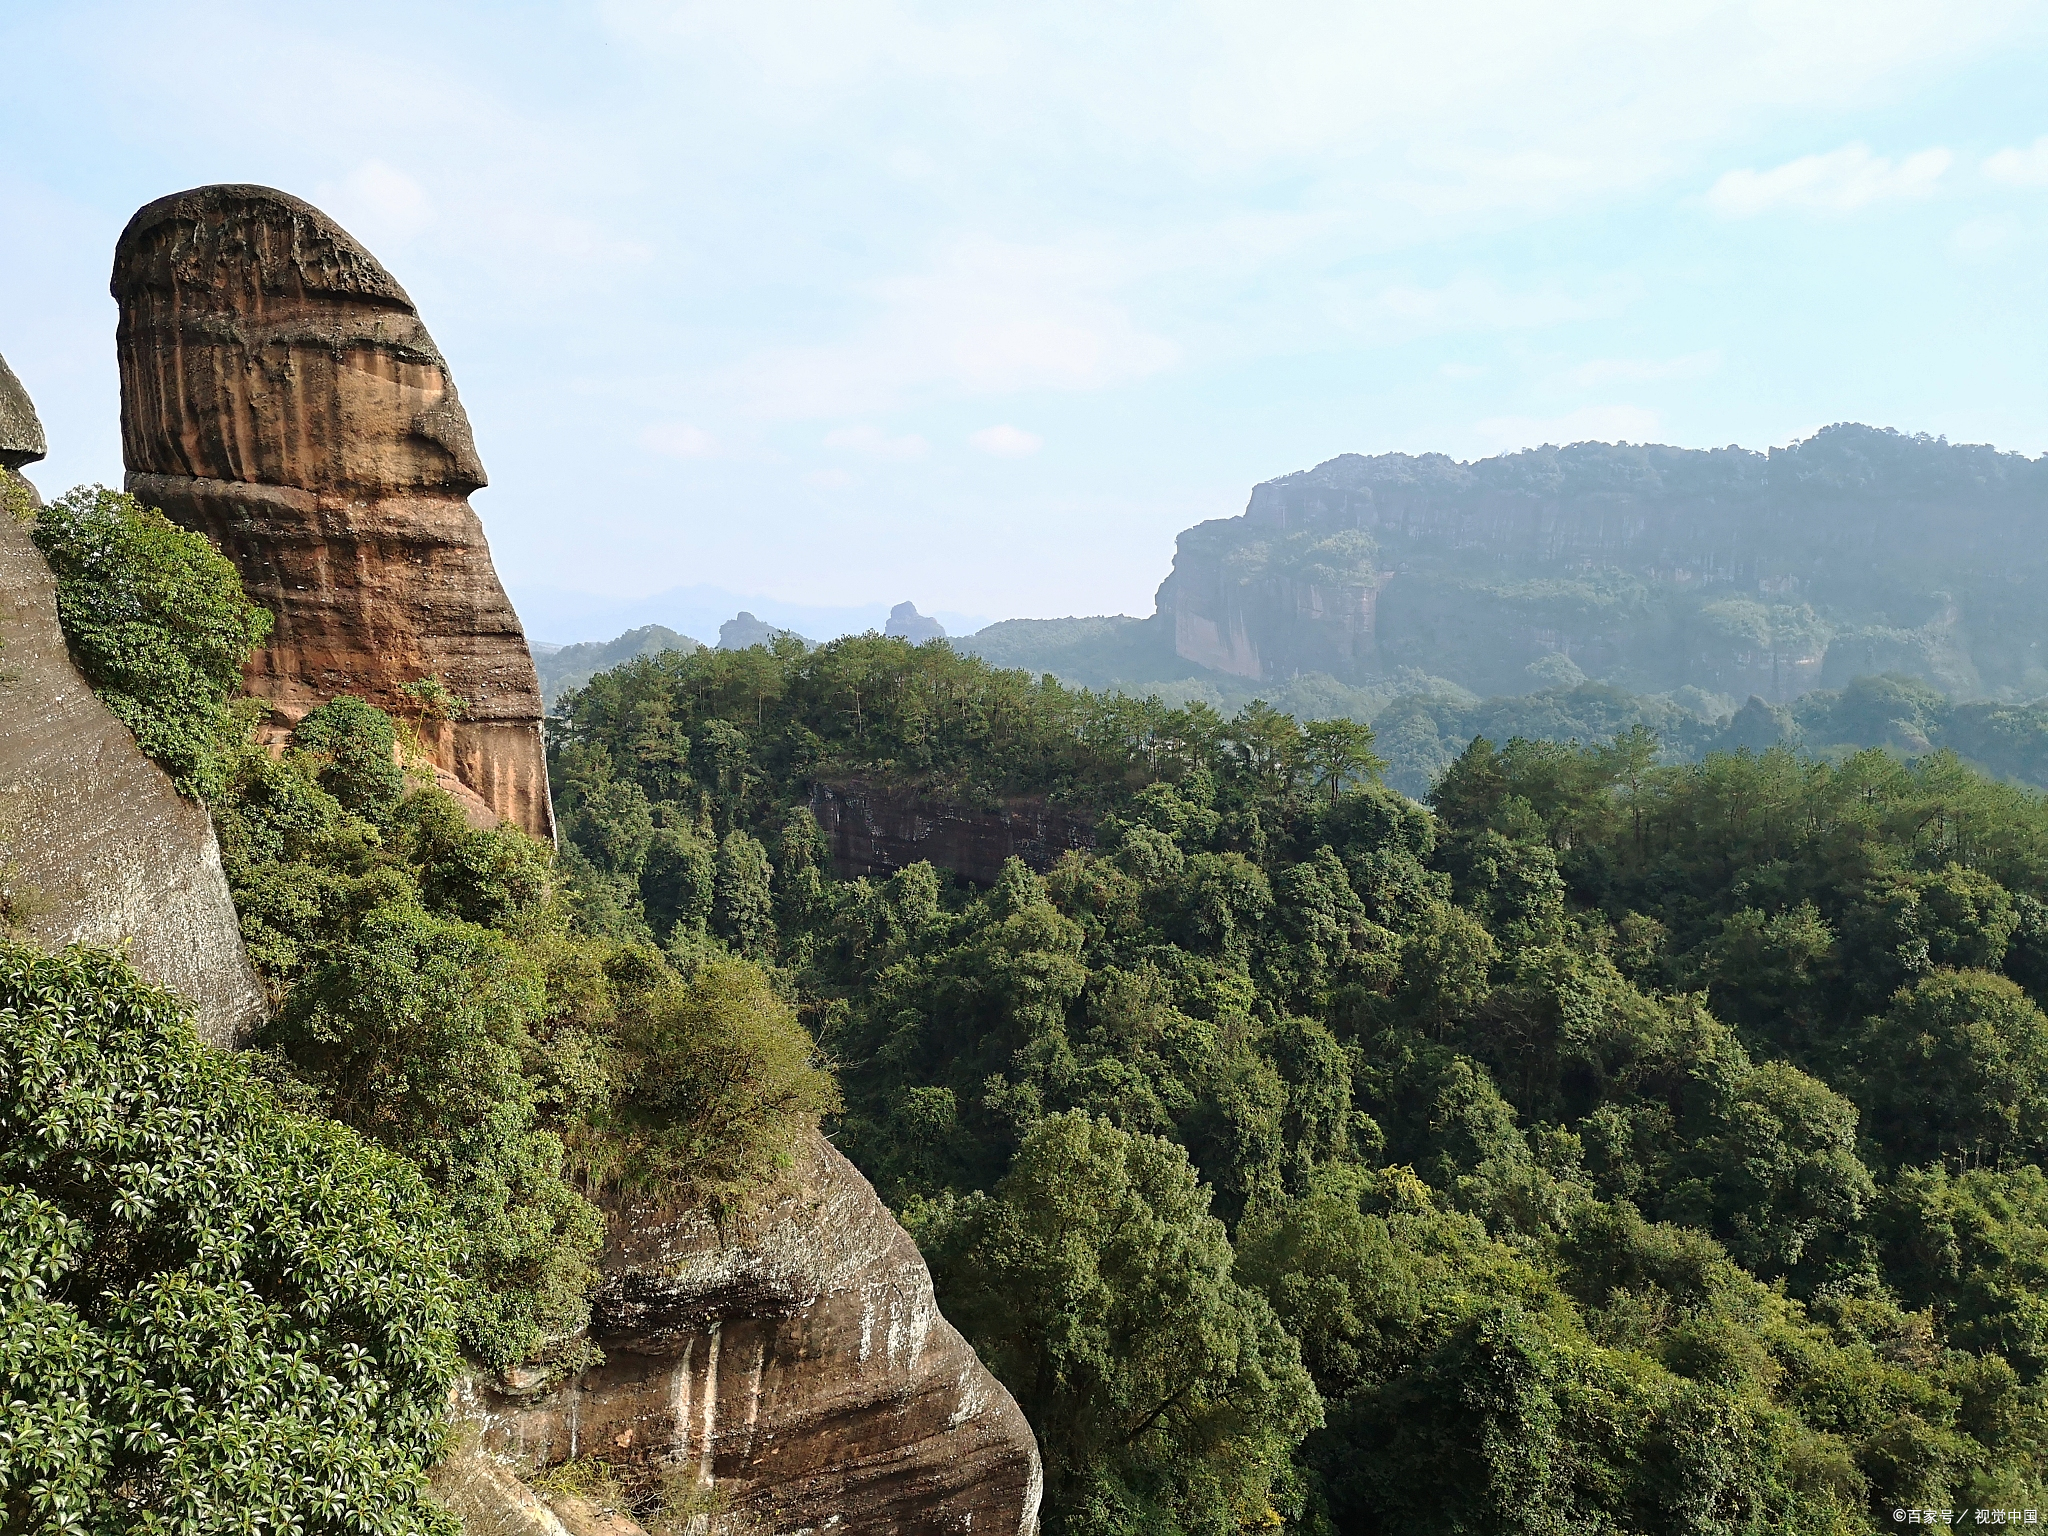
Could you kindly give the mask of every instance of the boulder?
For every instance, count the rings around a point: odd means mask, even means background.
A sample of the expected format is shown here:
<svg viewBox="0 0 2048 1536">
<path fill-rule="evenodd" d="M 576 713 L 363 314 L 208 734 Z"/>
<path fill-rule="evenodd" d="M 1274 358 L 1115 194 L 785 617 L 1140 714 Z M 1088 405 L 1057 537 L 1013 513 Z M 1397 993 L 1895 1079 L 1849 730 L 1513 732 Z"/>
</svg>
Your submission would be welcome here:
<svg viewBox="0 0 2048 1536">
<path fill-rule="evenodd" d="M 972 1531 L 990 1536 L 1034 1536 L 1042 1476 L 1034 1439 L 1013 1399 L 938 1310 L 927 1270 L 913 1243 L 863 1177 L 819 1134 L 804 1142 L 790 1175 L 759 1209 L 720 1225 L 708 1211 L 628 1199 L 616 1207 L 590 1334 L 605 1362 L 553 1386 L 522 1393 L 471 1381 L 464 1398 L 485 1446 L 516 1464 L 540 1466 L 596 1455 L 640 1487 L 693 1479 L 716 1510 L 711 1531 L 857 1531 L 866 1536 L 931 1536 Z"/>
<path fill-rule="evenodd" d="M 244 951 L 210 818 L 204 808 L 184 798 L 92 691 L 69 657 L 58 619 L 55 580 L 15 507 L 0 513 L 0 923 L 52 948 L 75 942 L 123 949 L 138 972 L 190 1002 L 203 1038 L 226 1048 L 263 1014 L 263 995 Z M 34 493 L 17 468 L 43 456 L 42 432 L 25 392 L 0 360 L 0 490 Z"/>
<path fill-rule="evenodd" d="M 313 707 L 344 692 L 418 721 L 443 782 L 468 803 L 475 820 L 507 819 L 544 838 L 554 835 L 541 732 L 542 695 L 522 629 L 497 577 L 469 494 L 487 483 L 450 370 L 404 290 L 367 250 L 314 206 L 271 188 L 226 184 L 180 193 L 149 204 L 132 217 L 117 245 L 113 274 L 128 489 L 214 541 L 237 564 L 250 597 L 276 616 L 269 644 L 250 661 L 247 688 L 272 706 L 271 736 L 280 739 Z M 462 702 L 453 719 L 423 708 L 407 688 L 434 676 Z"/>
<path fill-rule="evenodd" d="M 47 450 L 44 433 L 30 398 L 4 358 L 0 356 L 0 470 L 11 472 L 20 470 L 24 465 L 44 459 Z"/>
</svg>

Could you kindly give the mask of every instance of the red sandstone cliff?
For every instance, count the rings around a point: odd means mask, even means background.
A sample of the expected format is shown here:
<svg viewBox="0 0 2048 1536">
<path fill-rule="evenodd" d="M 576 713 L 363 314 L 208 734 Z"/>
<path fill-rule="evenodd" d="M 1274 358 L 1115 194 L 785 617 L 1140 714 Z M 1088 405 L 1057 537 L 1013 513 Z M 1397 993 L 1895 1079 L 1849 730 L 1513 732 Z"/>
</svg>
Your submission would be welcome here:
<svg viewBox="0 0 2048 1536">
<path fill-rule="evenodd" d="M 1042 1476 L 1034 1438 L 1015 1402 L 938 1310 L 923 1258 L 864 1178 L 815 1133 L 798 1154 L 797 1167 L 764 1207 L 722 1232 L 708 1213 L 635 1202 L 615 1215 L 590 1334 L 608 1356 L 603 1364 L 543 1393 L 505 1394 L 473 1386 L 465 1406 L 489 1449 L 529 1467 L 596 1455 L 644 1485 L 681 1475 L 717 1492 L 725 1511 L 709 1531 L 847 1531 L 872 1536 L 1036 1536 Z"/>
<path fill-rule="evenodd" d="M 495 574 L 481 525 L 466 498 L 487 482 L 450 371 L 403 289 L 361 245 L 313 206 L 273 189 L 240 185 L 202 188 L 153 201 L 132 218 L 117 244 L 113 276 L 128 488 L 141 499 L 213 539 L 238 566 L 249 595 L 277 618 L 268 647 L 251 660 L 247 687 L 272 705 L 279 735 L 325 699 L 352 692 L 395 714 L 417 713 L 403 687 L 435 675 L 466 704 L 459 719 L 422 727 L 443 779 L 481 814 L 496 814 L 544 838 L 554 835 L 541 732 L 541 693 L 521 627 Z"/>
</svg>

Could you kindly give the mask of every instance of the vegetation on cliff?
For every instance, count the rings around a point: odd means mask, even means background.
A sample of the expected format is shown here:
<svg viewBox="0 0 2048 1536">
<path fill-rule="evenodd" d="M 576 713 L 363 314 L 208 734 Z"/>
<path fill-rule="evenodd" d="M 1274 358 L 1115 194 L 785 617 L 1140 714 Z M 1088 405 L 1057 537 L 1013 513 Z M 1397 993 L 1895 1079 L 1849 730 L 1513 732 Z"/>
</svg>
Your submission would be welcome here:
<svg viewBox="0 0 2048 1536">
<path fill-rule="evenodd" d="M 1673 766 L 1644 729 L 1592 746 L 1472 741 L 1420 806 L 1373 782 L 1370 746 L 1278 716 L 1085 695 L 926 647 L 865 637 L 816 649 L 641 658 L 565 699 L 553 762 L 590 930 L 662 943 L 684 966 L 737 946 L 775 966 L 840 1066 L 839 1142 L 899 1208 L 931 1258 L 943 1303 L 1031 1412 L 1046 1453 L 1051 1531 L 1373 1530 L 1436 1521 L 1464 1529 L 1871 1530 L 1899 1507 L 2039 1507 L 2048 1475 L 2047 1350 L 2031 1300 L 2048 1234 L 2041 1156 L 2048 1117 L 2048 804 L 1946 756 L 1729 751 Z M 1089 810 L 1099 847 L 974 890 L 923 864 L 881 880 L 832 880 L 803 802 L 814 777 L 886 774 L 962 797 L 1045 791 Z"/>
<path fill-rule="evenodd" d="M 580 932 L 551 848 L 508 826 L 478 831 L 422 765 L 415 727 L 345 695 L 308 714 L 275 755 L 252 738 L 253 709 L 237 700 L 243 659 L 266 627 L 213 547 L 122 495 L 79 491 L 41 512 L 36 535 L 59 574 L 59 615 L 80 668 L 153 756 L 210 805 L 246 946 L 276 1005 L 253 1050 L 231 1064 L 198 1048 L 167 995 L 142 993 L 122 966 L 83 952 L 25 966 L 0 1013 L 0 1054 L 0 1107 L 89 1165 L 52 1190 L 9 1172 L 46 1166 L 34 1143 L 0 1136 L 0 1199 L 21 1199 L 6 1314 L 28 1420 L 0 1448 L 0 1492 L 14 1530 L 82 1530 L 131 1496 L 140 1511 L 208 1526 L 219 1510 L 291 1512 L 310 1530 L 421 1530 L 420 1474 L 435 1454 L 456 1347 L 479 1367 L 567 1372 L 594 1356 L 582 1340 L 602 1223 L 591 1196 L 612 1182 L 740 1203 L 785 1165 L 799 1135 L 839 1102 L 807 1034 L 758 966 L 743 957 L 680 969 L 652 945 Z M 32 1350 L 63 1343 L 39 1298 L 53 1285 L 97 1327 L 146 1331 L 44 1360 Z M 357 1313 L 367 1306 L 417 1354 L 384 1360 Z M 146 1365 L 160 1347 L 198 1395 L 169 1416 L 155 1397 L 184 1383 Z M 150 1142 L 95 1125 L 91 1115 L 140 1116 Z M 118 1414 L 185 1426 L 160 1445 Z M 221 1189 L 220 1210 L 179 1214 L 209 1186 Z M 293 1417 L 325 1414 L 331 1445 Z M 162 1292 L 164 1317 L 135 1308 Z M 381 1188 L 388 1215 L 360 1203 Z M 167 1133 L 193 1138 L 173 1158 Z"/>
</svg>

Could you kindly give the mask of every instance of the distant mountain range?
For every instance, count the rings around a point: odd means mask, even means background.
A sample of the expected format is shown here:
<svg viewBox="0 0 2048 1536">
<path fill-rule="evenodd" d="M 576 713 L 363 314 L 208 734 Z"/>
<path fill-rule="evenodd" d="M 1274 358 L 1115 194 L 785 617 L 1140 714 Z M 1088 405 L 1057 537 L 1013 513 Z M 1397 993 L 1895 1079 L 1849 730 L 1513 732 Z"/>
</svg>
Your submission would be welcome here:
<svg viewBox="0 0 2048 1536">
<path fill-rule="evenodd" d="M 1254 487 L 1245 513 L 1184 531 L 1152 614 L 1000 621 L 951 642 L 998 665 L 1052 673 L 1071 683 L 1237 707 L 1257 696 L 1302 718 L 1343 715 L 1376 721 L 1398 784 L 1417 793 L 1474 731 L 1586 737 L 1644 719 L 1684 756 L 1722 744 L 1953 746 L 2000 773 L 2048 783 L 2048 713 L 2025 706 L 2048 693 L 2048 460 L 1846 423 L 1769 452 L 1595 443 L 1535 449 L 1464 464 L 1442 455 L 1346 455 Z M 604 647 L 572 647 L 580 669 L 595 656 L 651 644 L 638 629 Z"/>
</svg>

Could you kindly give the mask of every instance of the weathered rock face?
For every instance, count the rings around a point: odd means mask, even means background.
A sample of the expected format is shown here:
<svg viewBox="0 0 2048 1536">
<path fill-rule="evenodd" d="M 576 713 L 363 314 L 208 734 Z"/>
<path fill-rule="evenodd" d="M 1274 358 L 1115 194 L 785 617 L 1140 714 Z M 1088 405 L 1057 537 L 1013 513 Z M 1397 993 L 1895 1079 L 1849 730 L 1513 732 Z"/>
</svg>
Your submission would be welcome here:
<svg viewBox="0 0 2048 1536">
<path fill-rule="evenodd" d="M 821 1136 L 812 1136 L 787 1186 L 765 1207 L 722 1235 L 708 1215 L 631 1202 L 617 1214 L 590 1334 L 608 1356 L 604 1364 L 545 1393 L 524 1399 L 473 1386 L 468 1406 L 489 1448 L 532 1466 L 597 1454 L 643 1484 L 680 1475 L 715 1488 L 726 1514 L 710 1530 L 841 1531 L 886 1536 L 973 1532 L 984 1536 L 1034 1536 L 1042 1477 L 1034 1440 L 1015 1403 L 938 1311 L 923 1259 L 863 1177 Z"/>
<path fill-rule="evenodd" d="M 128 489 L 214 540 L 239 568 L 250 597 L 276 615 L 270 644 L 250 662 L 248 689 L 272 704 L 278 736 L 325 699 L 352 692 L 396 714 L 417 712 L 403 687 L 434 675 L 466 703 L 462 716 L 425 732 L 445 781 L 487 810 L 545 838 L 554 835 L 541 734 L 541 692 L 519 623 L 494 572 L 482 527 L 466 498 L 487 481 L 448 368 L 405 292 L 368 251 L 317 209 L 283 193 L 255 186 L 214 186 L 166 197 L 138 211 L 118 241 L 113 277 Z"/>
<path fill-rule="evenodd" d="M 0 357 L 0 468 L 11 472 L 44 458 L 47 450 L 43 430 L 27 393 L 4 359 Z"/>
<path fill-rule="evenodd" d="M 22 520 L 0 510 L 0 918 L 51 948 L 76 941 L 121 948 L 142 975 L 181 994 L 192 1005 L 203 1037 L 228 1047 L 264 1010 L 260 988 L 247 960 L 206 810 L 178 795 L 167 776 L 143 754 L 128 731 L 95 697 L 69 657 L 58 622 L 54 579 Z M 14 471 L 43 455 L 41 430 L 21 386 L 0 360 L 0 488 L 34 489 Z"/>
<path fill-rule="evenodd" d="M 1586 673 L 1645 693 L 1687 685 L 1778 700 L 1870 670 L 1903 670 L 1964 695 L 2005 688 L 2030 697 L 2048 681 L 2048 638 L 2038 620 L 2048 597 L 2048 560 L 2038 535 L 2048 503 L 2048 460 L 1845 424 L 1768 453 L 1583 442 L 1462 463 L 1440 455 L 1346 455 L 1255 487 L 1243 516 L 1204 523 L 1182 534 L 1157 607 L 1184 662 L 1250 679 L 1273 680 L 1315 670 L 1355 682 L 1413 667 L 1487 694 L 1528 692 L 1531 665 L 1562 654 Z"/>
<path fill-rule="evenodd" d="M 843 879 L 886 874 L 926 860 L 981 886 L 994 884 L 1006 859 L 1015 855 L 1041 874 L 1050 869 L 1064 851 L 1094 847 L 1093 825 L 1074 811 L 1048 803 L 1042 796 L 1014 797 L 995 809 L 978 809 L 863 780 L 814 783 L 809 805 L 827 840 L 836 874 Z"/>
</svg>

